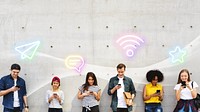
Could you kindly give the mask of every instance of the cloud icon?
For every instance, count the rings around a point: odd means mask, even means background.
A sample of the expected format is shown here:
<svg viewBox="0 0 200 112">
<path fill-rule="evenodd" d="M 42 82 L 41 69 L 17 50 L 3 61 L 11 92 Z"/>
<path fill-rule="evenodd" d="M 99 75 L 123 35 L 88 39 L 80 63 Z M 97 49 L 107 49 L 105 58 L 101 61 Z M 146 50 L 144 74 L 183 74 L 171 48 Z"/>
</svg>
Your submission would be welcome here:
<svg viewBox="0 0 200 112">
<path fill-rule="evenodd" d="M 80 73 L 82 69 L 85 64 L 84 60 L 81 56 L 77 55 L 72 55 L 68 56 L 65 60 L 65 64 L 67 68 L 76 70 L 76 71 Z"/>
</svg>

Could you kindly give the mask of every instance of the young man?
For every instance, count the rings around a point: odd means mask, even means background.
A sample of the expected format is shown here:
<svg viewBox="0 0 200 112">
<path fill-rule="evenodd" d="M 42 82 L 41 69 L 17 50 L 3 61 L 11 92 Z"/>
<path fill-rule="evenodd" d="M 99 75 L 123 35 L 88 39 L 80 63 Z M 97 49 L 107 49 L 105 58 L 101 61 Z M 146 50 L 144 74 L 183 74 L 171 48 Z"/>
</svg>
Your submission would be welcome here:
<svg viewBox="0 0 200 112">
<path fill-rule="evenodd" d="M 125 100 L 123 92 L 130 92 L 132 95 L 132 100 L 136 94 L 135 88 L 131 78 L 127 77 L 124 75 L 126 67 L 125 65 L 121 63 L 117 67 L 117 72 L 118 72 L 117 76 L 111 78 L 109 82 L 108 89 L 108 94 L 111 95 L 112 95 L 111 107 L 113 111 L 114 112 L 130 112 L 132 110 L 132 106 L 127 106 Z"/>
<path fill-rule="evenodd" d="M 20 69 L 20 65 L 16 64 L 12 64 L 14 65 L 11 65 L 11 73 L 9 75 L 5 76 L 0 79 L 0 96 L 3 96 L 3 102 L 4 108 L 3 112 L 22 112 L 23 108 L 24 110 L 24 112 L 28 112 L 28 108 L 26 92 L 26 85 L 24 79 L 18 76 L 21 68 Z"/>
</svg>

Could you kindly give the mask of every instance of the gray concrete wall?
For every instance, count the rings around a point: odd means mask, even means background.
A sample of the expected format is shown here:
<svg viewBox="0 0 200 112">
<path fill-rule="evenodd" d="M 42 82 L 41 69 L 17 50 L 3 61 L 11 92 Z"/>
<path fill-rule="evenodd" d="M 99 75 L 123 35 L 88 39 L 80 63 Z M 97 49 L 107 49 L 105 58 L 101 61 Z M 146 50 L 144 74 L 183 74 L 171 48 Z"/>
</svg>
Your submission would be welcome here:
<svg viewBox="0 0 200 112">
<path fill-rule="evenodd" d="M 89 71 L 93 71 L 98 78 L 99 85 L 102 90 L 102 97 L 100 101 L 100 108 L 101 112 L 111 112 L 110 107 L 110 96 L 107 95 L 107 85 L 110 78 L 116 75 L 116 65 L 121 62 L 127 65 L 126 75 L 132 78 L 136 87 L 137 93 L 133 112 L 143 112 L 144 106 L 142 99 L 142 89 L 147 82 L 145 78 L 146 72 L 151 69 L 159 69 L 164 73 L 165 79 L 162 83 L 165 91 L 164 101 L 162 103 L 165 112 L 172 112 L 176 102 L 173 88 L 176 83 L 179 71 L 184 68 L 189 69 L 192 74 L 191 76 L 200 86 L 199 69 L 200 62 L 199 57 L 200 53 L 199 49 L 200 45 L 200 15 L 199 0 L 169 0 L 165 1 L 157 0 L 147 0 L 143 1 L 139 0 L 0 0 L 0 7 L 0 77 L 10 73 L 9 68 L 12 63 L 19 63 L 22 67 L 20 74 L 26 81 L 27 85 L 29 106 L 30 106 L 30 112 L 46 112 L 48 107 L 45 101 L 45 91 L 51 88 L 50 83 L 53 76 L 59 76 L 61 79 L 61 88 L 65 94 L 65 99 L 63 107 L 65 112 L 81 112 L 81 101 L 76 98 L 78 87 L 84 83 L 85 79 L 85 74 Z M 145 40 L 144 44 L 139 47 L 132 58 L 128 58 L 124 55 L 125 51 L 120 48 L 116 41 L 122 34 L 135 34 Z M 21 54 L 14 49 L 19 46 L 36 41 L 40 41 L 40 45 L 32 59 L 21 59 Z M 72 69 L 67 68 L 65 64 L 65 58 L 72 55 L 78 55 L 83 57 L 85 64 L 80 73 Z M 176 45 L 187 52 L 183 63 L 172 63 L 169 52 L 175 49 Z M 0 104 L 0 110 L 4 107 Z M 25 47 L 20 50 L 25 50 Z M 1 96 L 0 101 L 3 101 Z"/>
</svg>

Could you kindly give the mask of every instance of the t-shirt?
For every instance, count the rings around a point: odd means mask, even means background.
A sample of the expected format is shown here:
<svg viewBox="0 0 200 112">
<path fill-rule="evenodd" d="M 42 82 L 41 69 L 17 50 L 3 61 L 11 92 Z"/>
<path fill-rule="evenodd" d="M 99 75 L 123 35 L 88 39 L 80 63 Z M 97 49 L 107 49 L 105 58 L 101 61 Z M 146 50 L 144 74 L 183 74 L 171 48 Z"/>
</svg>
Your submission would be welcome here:
<svg viewBox="0 0 200 112">
<path fill-rule="evenodd" d="M 97 100 L 96 100 L 94 95 L 88 95 L 90 96 L 85 96 L 82 101 L 82 106 L 85 107 L 92 107 L 100 104 L 99 103 Z M 88 89 L 88 91 L 91 91 L 98 93 L 101 89 L 97 86 L 93 85 L 94 86 L 89 86 Z M 81 92 L 82 93 L 86 93 L 87 91 L 85 90 L 84 92 L 83 87 L 84 86 L 80 86 L 79 89 Z"/>
<path fill-rule="evenodd" d="M 180 93 L 180 99 L 187 100 L 193 99 L 192 95 L 190 90 L 186 87 L 187 88 L 182 89 Z M 181 83 L 180 83 L 176 85 L 175 84 L 174 90 L 179 90 L 181 86 Z M 194 80 L 193 82 L 193 88 L 197 88 L 198 86 L 196 82 Z M 192 89 L 192 84 L 191 86 L 192 81 L 191 82 L 190 80 L 189 85 Z"/>
<path fill-rule="evenodd" d="M 127 108 L 127 107 L 124 96 L 123 91 L 124 93 L 124 85 L 123 78 L 119 78 L 118 76 L 119 81 L 118 84 L 121 84 L 121 88 L 118 89 L 117 92 L 118 103 L 117 107 L 120 108 Z"/>
<path fill-rule="evenodd" d="M 18 91 L 14 91 L 14 100 L 13 107 L 20 107 L 20 105 L 18 95 Z M 18 85 L 15 83 L 17 83 L 17 79 L 14 79 L 14 86 Z"/>
<path fill-rule="evenodd" d="M 153 86 L 152 83 L 147 84 L 145 85 L 146 87 L 146 95 L 149 96 L 155 93 L 156 93 L 157 90 L 160 90 L 160 92 L 164 91 L 162 89 L 162 85 L 160 84 L 156 84 L 156 86 Z M 160 102 L 159 97 L 152 97 L 148 100 L 144 101 L 146 103 L 160 103 L 161 101 Z"/>
</svg>

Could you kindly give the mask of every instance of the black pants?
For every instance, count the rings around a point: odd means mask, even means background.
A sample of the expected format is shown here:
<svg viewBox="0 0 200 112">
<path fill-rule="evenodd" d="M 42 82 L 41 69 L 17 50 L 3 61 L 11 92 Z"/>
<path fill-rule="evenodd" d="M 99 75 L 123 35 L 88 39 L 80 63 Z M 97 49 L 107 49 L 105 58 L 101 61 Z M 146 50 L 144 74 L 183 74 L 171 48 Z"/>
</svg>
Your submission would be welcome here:
<svg viewBox="0 0 200 112">
<path fill-rule="evenodd" d="M 4 111 L 2 112 L 22 112 L 22 110 L 20 110 L 20 107 L 14 107 L 14 109 L 12 109 L 4 108 Z"/>
<path fill-rule="evenodd" d="M 62 108 L 50 108 L 49 107 L 48 112 L 63 112 Z"/>
<path fill-rule="evenodd" d="M 128 108 L 117 108 L 117 111 L 116 112 L 128 112 Z M 115 112 L 115 111 L 114 111 Z"/>
<path fill-rule="evenodd" d="M 99 112 L 99 106 L 98 105 L 96 106 L 90 107 L 90 109 L 89 111 L 86 107 L 82 107 L 82 112 Z"/>
</svg>

